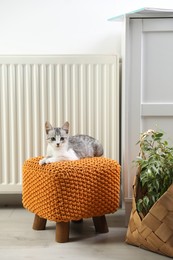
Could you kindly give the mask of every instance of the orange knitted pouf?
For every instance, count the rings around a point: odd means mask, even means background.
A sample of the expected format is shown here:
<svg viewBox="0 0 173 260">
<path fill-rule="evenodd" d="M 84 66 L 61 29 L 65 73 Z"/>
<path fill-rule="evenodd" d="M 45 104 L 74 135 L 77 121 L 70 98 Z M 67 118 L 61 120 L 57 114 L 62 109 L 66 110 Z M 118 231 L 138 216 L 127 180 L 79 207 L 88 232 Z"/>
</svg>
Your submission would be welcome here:
<svg viewBox="0 0 173 260">
<path fill-rule="evenodd" d="M 69 222 L 72 220 L 77 221 L 84 218 L 92 217 L 97 232 L 107 232 L 108 230 L 106 220 L 104 215 L 106 214 L 115 212 L 119 206 L 120 182 L 120 165 L 114 160 L 101 157 L 87 158 L 75 161 L 70 161 L 58 162 L 41 166 L 39 164 L 40 157 L 36 157 L 25 161 L 23 167 L 23 191 L 22 196 L 23 202 L 23 206 L 30 211 L 36 214 L 33 226 L 34 229 L 44 229 L 46 224 L 46 220 L 51 220 L 57 222 L 56 241 L 61 242 L 66 242 L 69 238 Z"/>
</svg>

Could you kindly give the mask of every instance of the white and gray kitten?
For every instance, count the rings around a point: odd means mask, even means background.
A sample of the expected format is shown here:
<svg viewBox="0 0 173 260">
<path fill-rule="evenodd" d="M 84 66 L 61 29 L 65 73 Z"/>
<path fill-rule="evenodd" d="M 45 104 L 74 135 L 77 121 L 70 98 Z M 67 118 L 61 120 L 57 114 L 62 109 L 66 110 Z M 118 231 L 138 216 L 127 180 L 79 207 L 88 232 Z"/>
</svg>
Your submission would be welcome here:
<svg viewBox="0 0 173 260">
<path fill-rule="evenodd" d="M 100 142 L 98 141 L 94 138 L 87 135 L 80 135 L 70 136 L 68 135 L 69 131 L 69 123 L 67 122 L 66 121 L 62 127 L 53 128 L 51 124 L 48 122 L 46 122 L 45 125 L 47 145 L 47 152 L 46 157 L 45 157 L 39 161 L 40 166 L 41 165 L 46 164 L 54 162 L 70 160 L 78 160 L 82 158 L 93 157 L 99 157 L 103 155 L 103 148 Z"/>
</svg>

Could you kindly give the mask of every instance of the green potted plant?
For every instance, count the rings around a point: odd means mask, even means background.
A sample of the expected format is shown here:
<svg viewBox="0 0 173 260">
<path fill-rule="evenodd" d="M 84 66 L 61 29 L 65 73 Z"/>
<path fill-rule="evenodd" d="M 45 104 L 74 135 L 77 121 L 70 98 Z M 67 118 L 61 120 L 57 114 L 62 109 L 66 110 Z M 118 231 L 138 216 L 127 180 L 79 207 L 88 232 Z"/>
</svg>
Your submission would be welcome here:
<svg viewBox="0 0 173 260">
<path fill-rule="evenodd" d="M 160 131 L 149 130 L 141 134 L 139 142 L 140 148 L 139 156 L 136 158 L 135 163 L 137 167 L 137 174 L 135 178 L 133 189 L 133 197 L 132 210 L 129 222 L 126 238 L 127 243 L 142 247 L 158 253 L 173 257 L 173 147 L 169 147 L 167 142 L 164 138 L 164 134 Z"/>
<path fill-rule="evenodd" d="M 141 216 L 142 217 L 146 215 L 157 200 L 166 192 L 169 187 L 173 182 L 173 147 L 169 147 L 167 141 L 163 139 L 163 133 L 152 130 L 148 130 L 148 131 L 142 134 L 140 139 L 138 143 L 140 144 L 140 155 L 136 158 L 135 163 L 139 169 L 138 174 L 139 172 L 139 184 L 142 191 L 139 198 L 137 198 L 137 209 Z"/>
</svg>

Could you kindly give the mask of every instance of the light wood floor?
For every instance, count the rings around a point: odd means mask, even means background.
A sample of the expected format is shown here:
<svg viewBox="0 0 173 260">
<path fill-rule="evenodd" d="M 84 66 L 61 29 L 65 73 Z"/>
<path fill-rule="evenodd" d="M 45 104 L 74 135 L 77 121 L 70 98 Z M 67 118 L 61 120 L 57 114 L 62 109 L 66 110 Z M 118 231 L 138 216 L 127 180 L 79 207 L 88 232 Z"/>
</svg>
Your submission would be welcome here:
<svg viewBox="0 0 173 260">
<path fill-rule="evenodd" d="M 126 228 L 124 225 L 124 211 L 120 208 L 116 213 L 106 216 L 109 228 L 109 233 L 101 234 L 96 234 L 93 224 L 92 219 L 86 219 L 80 224 L 71 223 L 70 234 L 70 242 L 66 243 L 59 243 L 55 242 L 55 222 L 47 222 L 47 229 L 43 231 L 36 231 L 32 230 L 32 223 L 35 215 L 20 207 L 16 208 L 2 207 L 0 209 L 0 260 L 23 260 L 27 259 L 42 260 L 59 260 L 63 259 L 74 260 L 72 259 L 79 260 L 87 259 L 94 260 L 132 260 L 158 260 L 171 259 L 133 246 L 127 245 L 124 241 L 126 232 Z"/>
</svg>

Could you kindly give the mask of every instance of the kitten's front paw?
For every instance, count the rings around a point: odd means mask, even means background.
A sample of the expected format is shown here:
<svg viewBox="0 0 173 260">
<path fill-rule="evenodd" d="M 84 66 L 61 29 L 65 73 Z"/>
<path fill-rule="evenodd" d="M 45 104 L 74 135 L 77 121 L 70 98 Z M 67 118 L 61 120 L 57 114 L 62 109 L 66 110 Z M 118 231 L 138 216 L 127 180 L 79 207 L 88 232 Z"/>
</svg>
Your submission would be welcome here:
<svg viewBox="0 0 173 260">
<path fill-rule="evenodd" d="M 39 165 L 43 165 L 46 164 L 46 158 L 44 158 L 39 161 Z"/>
<path fill-rule="evenodd" d="M 52 160 L 52 158 L 47 158 L 45 161 L 46 164 L 49 164 L 55 161 Z"/>
<path fill-rule="evenodd" d="M 57 161 L 55 158 L 51 157 L 47 158 L 44 158 L 39 161 L 39 165 L 49 164 Z"/>
</svg>

